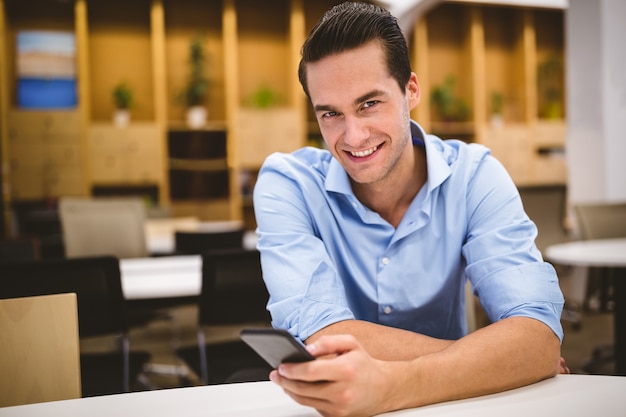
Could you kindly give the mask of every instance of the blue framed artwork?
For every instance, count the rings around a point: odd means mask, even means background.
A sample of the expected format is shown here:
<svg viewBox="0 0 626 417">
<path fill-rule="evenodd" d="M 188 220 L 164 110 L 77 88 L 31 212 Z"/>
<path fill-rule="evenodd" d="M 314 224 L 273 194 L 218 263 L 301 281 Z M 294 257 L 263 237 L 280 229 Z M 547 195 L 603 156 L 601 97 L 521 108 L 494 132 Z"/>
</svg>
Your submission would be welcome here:
<svg viewBox="0 0 626 417">
<path fill-rule="evenodd" d="M 19 108 L 34 109 L 55 109 L 74 108 L 77 103 L 76 56 L 75 38 L 73 32 L 22 30 L 17 33 L 17 103 Z"/>
</svg>

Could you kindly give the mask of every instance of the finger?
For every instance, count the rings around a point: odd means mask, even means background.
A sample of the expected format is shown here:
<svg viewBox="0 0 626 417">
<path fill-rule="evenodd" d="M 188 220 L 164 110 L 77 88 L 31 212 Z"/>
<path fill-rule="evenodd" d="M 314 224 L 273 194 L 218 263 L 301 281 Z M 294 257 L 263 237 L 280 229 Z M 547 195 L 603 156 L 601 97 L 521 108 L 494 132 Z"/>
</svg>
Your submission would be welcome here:
<svg viewBox="0 0 626 417">
<path fill-rule="evenodd" d="M 357 339 L 350 335 L 327 335 L 322 337 L 307 346 L 307 350 L 313 355 L 317 357 L 329 355 L 339 355 L 344 353 L 361 347 L 361 346 Z"/>
</svg>

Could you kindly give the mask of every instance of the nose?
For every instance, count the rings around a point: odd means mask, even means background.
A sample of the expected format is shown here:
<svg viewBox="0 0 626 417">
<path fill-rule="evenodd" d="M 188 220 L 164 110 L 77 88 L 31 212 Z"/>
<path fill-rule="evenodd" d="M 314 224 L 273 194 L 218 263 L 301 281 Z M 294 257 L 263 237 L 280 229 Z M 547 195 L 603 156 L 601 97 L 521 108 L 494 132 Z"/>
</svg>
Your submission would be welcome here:
<svg viewBox="0 0 626 417">
<path fill-rule="evenodd" d="M 358 117 L 353 116 L 349 117 L 345 117 L 345 127 L 344 142 L 348 145 L 356 148 L 360 147 L 361 144 L 368 139 L 369 135 L 369 130 L 366 125 L 365 121 Z"/>
</svg>

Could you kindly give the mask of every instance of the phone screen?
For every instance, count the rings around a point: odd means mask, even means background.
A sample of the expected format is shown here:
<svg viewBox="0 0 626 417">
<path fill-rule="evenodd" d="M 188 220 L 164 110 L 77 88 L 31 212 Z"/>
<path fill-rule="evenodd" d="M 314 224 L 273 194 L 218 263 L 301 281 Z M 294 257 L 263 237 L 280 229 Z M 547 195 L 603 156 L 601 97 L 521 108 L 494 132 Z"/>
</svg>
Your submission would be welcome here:
<svg viewBox="0 0 626 417">
<path fill-rule="evenodd" d="M 305 346 L 288 332 L 282 329 L 260 328 L 256 329 L 244 329 L 241 333 L 241 338 L 254 350 L 274 368 L 277 368 L 281 363 L 309 361 L 315 359 L 305 348 Z"/>
</svg>

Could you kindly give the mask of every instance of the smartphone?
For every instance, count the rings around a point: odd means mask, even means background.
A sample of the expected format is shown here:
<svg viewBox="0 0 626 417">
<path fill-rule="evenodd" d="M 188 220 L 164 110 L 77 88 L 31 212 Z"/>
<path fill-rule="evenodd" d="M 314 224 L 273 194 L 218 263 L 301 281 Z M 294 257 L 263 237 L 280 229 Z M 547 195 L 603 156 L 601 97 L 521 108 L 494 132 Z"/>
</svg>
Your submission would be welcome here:
<svg viewBox="0 0 626 417">
<path fill-rule="evenodd" d="M 240 335 L 243 340 L 268 363 L 275 369 L 282 363 L 293 362 L 303 362 L 316 359 L 306 350 L 304 345 L 287 331 L 282 329 L 264 328 L 249 328 L 242 330 Z"/>
</svg>

